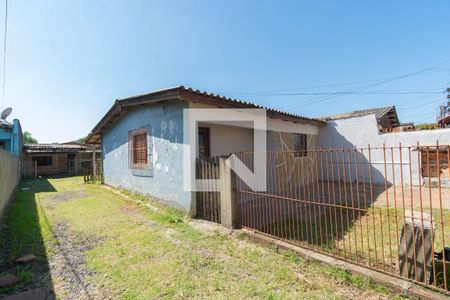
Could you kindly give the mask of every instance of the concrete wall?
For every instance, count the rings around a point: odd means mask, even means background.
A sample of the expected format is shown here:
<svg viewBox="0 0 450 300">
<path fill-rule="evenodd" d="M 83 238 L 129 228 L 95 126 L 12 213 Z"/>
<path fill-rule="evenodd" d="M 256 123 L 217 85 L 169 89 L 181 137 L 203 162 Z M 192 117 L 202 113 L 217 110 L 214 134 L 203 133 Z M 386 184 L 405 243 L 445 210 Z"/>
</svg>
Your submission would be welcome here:
<svg viewBox="0 0 450 300">
<path fill-rule="evenodd" d="M 450 129 L 431 130 L 391 133 L 379 133 L 375 114 L 361 117 L 332 121 L 326 126 L 321 128 L 319 136 L 319 146 L 327 148 L 351 148 L 355 147 L 360 148 L 366 147 L 370 144 L 372 149 L 371 154 L 373 183 L 378 184 L 384 184 L 386 178 L 390 184 L 395 179 L 396 184 L 400 183 L 401 177 L 401 171 L 403 171 L 404 179 L 405 184 L 409 184 L 416 185 L 421 184 L 419 180 L 419 164 L 418 153 L 416 147 L 418 141 L 422 147 L 424 145 L 435 146 L 437 140 L 442 145 L 450 145 Z M 341 154 L 335 153 L 334 161 L 335 171 L 334 175 L 336 179 L 338 169 L 342 173 L 342 163 L 347 166 L 350 162 L 351 173 L 354 181 L 356 177 L 355 168 L 359 169 L 358 179 L 362 180 L 363 173 L 361 171 L 363 163 L 366 182 L 369 177 L 369 158 L 367 150 L 358 150 L 356 154 L 352 153 L 349 161 L 348 157 Z M 398 147 L 400 142 L 403 148 L 402 153 L 402 160 L 400 160 L 400 151 L 396 148 L 393 149 L 393 162 L 391 158 L 390 147 Z M 387 170 L 387 175 L 384 171 L 384 158 L 383 143 L 388 148 L 386 152 Z M 412 178 L 409 177 L 409 172 L 410 166 L 412 171 Z M 357 163 L 353 163 L 356 155 Z M 392 164 L 395 168 L 392 172 Z M 411 152 L 411 160 L 409 157 Z"/>
<path fill-rule="evenodd" d="M 137 108 L 121 117 L 102 137 L 103 142 L 102 147 L 104 158 L 104 179 L 106 184 L 131 190 L 158 198 L 170 205 L 185 212 L 189 212 L 191 203 L 191 193 L 183 191 L 183 109 L 187 105 L 181 102 L 172 102 L 167 104 L 158 104 Z M 151 174 L 144 176 L 137 175 L 128 166 L 128 131 L 149 125 L 150 131 L 149 135 L 152 141 L 152 153 L 153 158 Z"/>
<path fill-rule="evenodd" d="M 210 130 L 210 139 L 211 147 L 210 151 L 211 156 L 229 155 L 229 154 L 241 151 L 253 151 L 253 129 L 244 128 L 233 126 L 228 126 L 216 124 L 208 124 L 206 125 Z"/>
<path fill-rule="evenodd" d="M 19 181 L 19 162 L 17 156 L 15 156 L 0 149 L 0 221 L 4 211 L 8 203 L 15 188 Z"/>
</svg>

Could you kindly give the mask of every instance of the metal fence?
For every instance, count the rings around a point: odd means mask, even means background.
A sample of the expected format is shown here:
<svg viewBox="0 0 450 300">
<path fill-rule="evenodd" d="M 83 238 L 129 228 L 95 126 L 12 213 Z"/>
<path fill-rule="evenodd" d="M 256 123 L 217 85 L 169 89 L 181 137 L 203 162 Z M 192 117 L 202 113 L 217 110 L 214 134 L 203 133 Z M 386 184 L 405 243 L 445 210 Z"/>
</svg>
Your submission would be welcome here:
<svg viewBox="0 0 450 300">
<path fill-rule="evenodd" d="M 265 155 L 267 165 L 267 191 L 253 191 L 241 180 L 237 178 L 239 225 L 300 246 L 397 276 L 407 278 L 421 284 L 445 291 L 449 291 L 450 251 L 446 246 L 450 239 L 450 187 L 450 172 L 449 168 L 450 146 L 435 145 L 423 146 L 417 144 L 413 146 L 347 148 L 310 150 L 299 153 L 281 151 L 260 153 L 248 152 L 235 154 L 252 170 L 255 155 Z"/>
</svg>

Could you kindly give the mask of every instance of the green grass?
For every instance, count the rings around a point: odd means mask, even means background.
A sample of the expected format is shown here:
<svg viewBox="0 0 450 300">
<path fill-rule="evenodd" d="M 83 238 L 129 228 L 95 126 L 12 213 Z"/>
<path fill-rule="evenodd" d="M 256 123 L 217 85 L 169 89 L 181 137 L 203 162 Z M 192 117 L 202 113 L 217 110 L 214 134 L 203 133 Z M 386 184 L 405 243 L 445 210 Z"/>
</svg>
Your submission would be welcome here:
<svg viewBox="0 0 450 300">
<path fill-rule="evenodd" d="M 379 207 L 370 207 L 365 215 L 344 208 L 330 209 L 322 209 L 322 215 L 315 220 L 306 221 L 298 217 L 284 220 L 264 226 L 261 231 L 282 237 L 304 247 L 310 247 L 325 252 L 329 252 L 365 265 L 392 273 L 399 273 L 398 267 L 399 241 L 404 222 L 403 215 L 403 210 L 399 209 Z M 440 209 L 433 209 L 433 219 L 436 226 L 434 230 L 434 251 L 439 252 L 443 249 L 442 234 L 444 228 L 450 224 L 450 210 L 444 209 L 442 215 L 443 226 L 441 223 Z M 440 262 L 435 262 L 437 287 L 444 289 L 443 273 Z M 447 246 L 450 240 L 448 236 L 445 241 Z M 447 282 L 450 282 L 450 274 L 447 274 Z M 424 213 L 429 213 L 429 210 L 424 210 Z M 310 212 L 314 214 L 312 207 Z"/>
<path fill-rule="evenodd" d="M 100 241 L 92 249 L 85 252 L 87 267 L 96 273 L 86 279 L 111 297 L 125 299 L 172 298 L 250 298 L 283 299 L 305 298 L 310 299 L 381 298 L 399 297 L 385 288 L 375 284 L 369 279 L 354 275 L 340 269 L 326 266 L 299 256 L 292 252 L 252 243 L 243 235 L 227 235 L 200 231 L 191 226 L 180 212 L 154 203 L 142 196 L 123 191 L 119 193 L 97 184 L 83 184 L 81 178 L 50 179 L 49 184 L 54 190 L 45 187 L 45 181 L 26 181 L 21 185 L 32 186 L 36 194 L 19 192 L 11 205 L 6 222 L 10 228 L 14 228 L 12 236 L 11 252 L 17 254 L 34 248 L 42 260 L 46 254 L 50 261 L 54 251 L 51 232 L 53 225 L 61 221 L 67 224 L 74 235 L 98 237 Z M 83 197 L 64 201 L 52 202 L 51 195 L 71 191 L 84 191 Z M 33 218 L 37 228 L 33 229 L 23 220 L 30 210 L 35 210 Z M 33 270 L 23 270 L 21 276 L 25 282 L 33 275 Z M 55 285 L 55 293 L 64 299 L 65 292 L 60 285 Z M 52 277 L 53 282 L 61 282 L 65 279 Z M 153 209 L 148 208 L 149 202 Z M 40 241 L 35 235 L 41 236 Z"/>
</svg>

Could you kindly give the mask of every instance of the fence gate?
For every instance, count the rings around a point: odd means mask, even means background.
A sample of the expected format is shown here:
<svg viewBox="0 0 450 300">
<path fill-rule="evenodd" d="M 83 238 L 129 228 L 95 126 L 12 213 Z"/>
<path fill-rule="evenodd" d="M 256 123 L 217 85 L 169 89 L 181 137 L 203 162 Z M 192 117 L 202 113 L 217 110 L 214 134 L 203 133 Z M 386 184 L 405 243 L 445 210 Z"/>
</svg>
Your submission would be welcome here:
<svg viewBox="0 0 450 300">
<path fill-rule="evenodd" d="M 197 217 L 218 223 L 221 223 L 220 196 L 219 192 L 196 192 L 197 210 Z M 197 159 L 196 166 L 196 179 L 219 179 L 219 157 L 214 157 L 212 158 Z"/>
<path fill-rule="evenodd" d="M 408 278 L 418 283 L 443 291 L 448 291 L 450 283 L 450 197 L 448 160 L 450 156 L 450 146 L 444 145 L 399 147 L 321 149 L 297 152 L 279 151 L 265 153 L 267 165 L 267 191 L 253 191 L 240 179 L 236 180 L 238 219 L 240 226 L 328 255 L 371 268 L 395 276 Z M 251 170 L 255 152 L 236 154 Z"/>
</svg>

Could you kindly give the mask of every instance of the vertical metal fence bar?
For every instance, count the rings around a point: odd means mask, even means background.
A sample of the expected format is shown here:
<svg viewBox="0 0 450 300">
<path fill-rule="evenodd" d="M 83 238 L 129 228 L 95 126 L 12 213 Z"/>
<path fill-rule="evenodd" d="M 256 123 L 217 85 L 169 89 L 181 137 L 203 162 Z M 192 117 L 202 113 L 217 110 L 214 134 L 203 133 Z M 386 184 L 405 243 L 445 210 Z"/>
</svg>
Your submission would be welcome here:
<svg viewBox="0 0 450 300">
<path fill-rule="evenodd" d="M 319 179 L 318 174 L 319 174 L 318 163 L 318 157 L 319 153 L 318 150 L 314 150 L 316 151 L 313 151 L 314 155 L 314 159 L 315 171 L 313 175 L 315 176 L 314 181 L 314 187 L 317 187 L 317 196 L 314 200 L 315 204 L 316 207 L 317 205 L 317 221 L 319 225 L 319 236 L 320 244 L 322 248 L 322 251 L 324 251 L 323 240 L 322 224 L 321 211 L 322 203 L 321 205 L 321 200 L 319 183 Z"/>
<path fill-rule="evenodd" d="M 414 270 L 415 278 L 416 282 L 418 280 L 417 267 L 417 259 L 416 246 L 415 231 L 414 226 L 415 222 L 414 211 L 414 199 L 413 192 L 412 171 L 411 150 L 411 146 L 407 147 L 408 152 L 409 170 L 409 174 L 410 184 L 409 182 L 410 188 L 410 205 L 411 215 L 413 226 L 413 228 L 411 232 L 413 244 L 413 254 Z"/>
<path fill-rule="evenodd" d="M 390 214 L 389 195 L 388 186 L 388 182 L 387 178 L 388 178 L 387 168 L 386 151 L 386 147 L 384 143 L 383 146 L 383 162 L 384 168 L 385 186 L 386 202 L 388 230 L 388 234 L 389 252 L 389 260 L 390 262 L 389 269 L 392 274 L 392 268 L 393 264 L 392 257 L 392 250 L 391 233 Z"/>
<path fill-rule="evenodd" d="M 438 178 L 438 188 L 440 211 L 440 221 L 441 229 L 442 241 L 443 265 L 444 285 L 444 289 L 447 290 L 447 279 L 446 264 L 445 237 L 445 230 L 443 216 L 442 190 L 441 189 L 441 180 L 440 159 L 440 152 L 439 143 L 437 140 L 436 145 L 436 155 Z"/>
<path fill-rule="evenodd" d="M 348 148 L 346 152 L 347 152 L 347 161 L 349 178 L 350 188 L 351 209 L 352 213 L 352 220 L 351 218 L 352 226 L 355 222 L 356 223 L 354 199 L 353 184 L 353 178 L 351 164 L 350 148 Z M 357 255 L 358 251 L 357 246 L 357 230 L 354 230 L 354 248 L 356 260 L 357 260 L 358 256 Z"/>
<path fill-rule="evenodd" d="M 332 180 L 333 200 L 333 202 L 335 226 L 336 241 L 338 241 L 339 237 L 339 233 L 338 220 L 336 202 L 336 195 L 335 182 L 334 169 L 333 150 L 330 150 L 331 171 Z M 339 253 L 339 247 L 337 242 L 335 243 L 336 255 L 340 254 Z"/>
<path fill-rule="evenodd" d="M 329 245 L 329 249 L 331 246 L 331 253 L 335 253 L 334 250 L 335 246 L 333 225 L 332 218 L 333 220 L 332 213 L 333 212 L 332 207 L 331 198 L 332 196 L 330 188 L 330 182 L 329 161 L 329 155 L 330 151 L 326 149 L 325 154 L 326 171 L 327 185 L 327 193 L 328 195 L 327 200 L 328 206 L 328 210 L 330 225 L 330 229 L 331 245 Z"/>
<path fill-rule="evenodd" d="M 390 149 L 391 154 L 392 174 L 393 194 L 394 200 L 395 218 L 396 232 L 395 230 L 396 235 L 396 239 L 397 249 L 398 251 L 400 249 L 399 234 L 398 236 L 399 231 L 398 220 L 397 198 L 396 191 L 395 167 L 394 154 L 394 149 L 392 146 Z M 397 256 L 397 260 L 398 268 L 400 265 L 400 258 L 398 254 Z M 399 271 L 400 273 L 400 269 L 399 267 Z M 401 164 L 400 167 L 402 166 Z"/>
<path fill-rule="evenodd" d="M 279 154 L 278 151 L 276 154 L 275 152 L 276 158 L 275 162 L 276 161 L 275 165 L 276 171 L 275 181 L 276 185 L 276 194 L 280 194 L 280 177 L 279 172 L 280 174 L 279 167 L 279 157 L 278 159 Z M 283 236 L 282 235 L 281 229 L 279 223 L 279 215 L 280 213 L 279 200 L 275 198 L 274 199 L 276 203 L 276 216 L 274 221 L 276 226 L 276 235 L 279 237 Z"/>
<path fill-rule="evenodd" d="M 403 169 L 403 159 L 402 146 L 400 142 L 399 144 L 400 169 L 401 187 L 402 200 L 403 220 L 403 231 L 406 235 L 406 214 L 405 201 L 404 188 Z M 407 271 L 409 269 L 408 266 L 409 263 L 407 255 L 408 251 L 407 243 L 406 238 L 404 239 L 405 243 L 405 249 L 406 257 L 405 262 Z"/>
<path fill-rule="evenodd" d="M 374 245 L 375 264 L 379 263 L 378 262 L 378 256 L 377 241 L 376 234 L 375 205 L 375 200 L 373 196 L 373 168 L 372 161 L 371 148 L 369 143 L 368 147 L 369 165 L 369 180 L 370 196 L 370 200 L 372 208 L 373 231 Z"/>
<path fill-rule="evenodd" d="M 357 202 L 358 212 L 358 216 L 360 233 L 361 253 L 364 253 L 363 231 L 363 230 L 361 214 L 361 202 L 359 182 L 359 178 L 357 154 L 357 149 L 355 148 L 353 149 L 354 155 L 355 172 L 356 184 Z M 357 255 L 357 260 L 359 256 L 360 255 Z"/>
<path fill-rule="evenodd" d="M 423 209 L 422 188 L 422 182 L 421 175 L 422 169 L 421 158 L 421 154 L 419 142 L 418 141 L 416 145 L 417 149 L 417 157 L 418 177 L 419 199 L 420 203 L 421 225 L 421 234 L 423 258 L 423 263 L 426 264 L 426 257 L 425 238 L 425 233 L 424 222 Z M 424 279 L 429 278 L 429 276 L 427 273 L 427 269 L 423 267 L 424 273 Z"/>
<path fill-rule="evenodd" d="M 337 167 L 338 175 L 337 173 L 338 179 L 339 201 L 339 206 L 341 223 L 341 234 L 343 247 L 344 257 L 347 258 L 346 244 L 345 241 L 344 222 L 342 204 L 342 191 L 341 186 L 342 182 L 340 168 L 340 159 L 339 155 L 340 151 L 336 149 L 336 159 Z"/>
<path fill-rule="evenodd" d="M 313 243 L 313 237 L 312 220 L 311 216 L 312 216 L 311 210 L 311 206 L 310 201 L 311 201 L 310 192 L 310 184 L 309 180 L 304 173 L 304 176 L 303 176 L 306 182 L 306 200 L 308 204 L 304 204 L 307 205 L 308 214 L 309 226 L 309 235 L 308 240 L 309 248 Z M 309 162 L 309 160 L 306 161 Z"/>
<path fill-rule="evenodd" d="M 364 150 L 365 149 L 361 148 L 361 157 L 362 175 L 363 187 L 364 203 L 364 207 L 366 214 L 365 220 L 366 226 L 366 237 L 367 241 L 368 257 L 368 264 L 370 267 L 371 263 L 371 254 L 370 243 L 369 224 L 368 205 L 366 184 L 365 165 L 365 161 Z"/>
<path fill-rule="evenodd" d="M 342 165 L 343 179 L 343 183 L 342 181 L 344 191 L 345 207 L 345 213 L 346 225 L 345 230 L 351 226 L 349 218 L 348 198 L 347 187 L 347 177 L 346 173 L 345 154 L 345 149 L 346 148 L 342 147 L 342 162 L 341 167 Z M 351 234 L 349 233 L 350 234 L 344 236 L 348 237 L 348 246 L 350 258 L 352 257 L 351 238 Z M 344 242 L 345 244 L 345 240 L 344 238 Z"/>
<path fill-rule="evenodd" d="M 301 228 L 301 222 L 299 218 L 299 208 L 298 206 L 299 202 L 294 202 L 295 210 L 295 228 L 294 233 L 296 233 L 295 239 L 299 244 L 301 240 L 300 236 Z M 299 194 L 299 191 L 300 183 L 298 179 L 298 174 L 299 164 L 295 163 L 293 173 L 295 185 L 294 186 L 294 199 L 300 200 Z"/>
<path fill-rule="evenodd" d="M 434 239 L 434 223 L 432 197 L 431 182 L 430 167 L 430 163 L 429 146 L 426 147 L 427 157 L 427 171 L 428 181 L 429 201 L 430 210 L 431 228 L 431 235 Z M 436 267 L 435 262 L 434 255 L 432 255 L 432 264 L 433 280 L 433 284 L 436 288 Z M 432 248 L 432 253 L 434 253 L 434 242 L 431 244 Z"/>
<path fill-rule="evenodd" d="M 286 176 L 285 172 L 287 169 L 287 164 L 286 157 L 287 153 L 283 151 L 284 152 L 281 152 L 283 164 L 283 166 L 281 169 L 281 178 L 280 176 L 281 182 L 281 186 L 280 195 L 285 196 L 286 196 L 286 190 L 287 192 L 286 185 Z M 283 234 L 282 237 L 286 239 L 287 239 L 288 234 L 287 229 L 287 223 L 285 219 L 285 212 L 286 208 L 285 204 L 285 200 L 281 199 L 279 200 L 281 207 L 280 224 L 282 227 Z"/>
<path fill-rule="evenodd" d="M 319 151 L 320 155 L 320 160 L 321 180 L 322 202 L 326 203 L 325 189 L 324 184 L 324 177 L 323 156 L 325 152 L 320 147 Z M 327 209 L 325 205 L 323 205 L 323 218 L 325 222 L 325 237 L 326 249 L 327 253 L 330 253 L 329 244 L 329 237 L 327 213 Z"/>
<path fill-rule="evenodd" d="M 292 228 L 291 215 L 292 209 L 291 204 L 292 206 L 292 200 L 286 200 L 287 211 L 288 221 L 288 239 L 292 241 Z M 292 174 L 291 171 L 287 171 L 286 174 L 287 177 L 286 184 L 287 189 L 286 196 L 292 199 L 292 177 L 291 179 Z M 294 160 L 293 164 L 295 164 L 295 153 L 293 156 L 293 160 Z M 290 155 L 287 152 L 286 156 Z M 287 160 L 286 163 L 288 163 Z"/>
<path fill-rule="evenodd" d="M 272 211 L 271 214 L 270 222 L 271 226 L 272 234 L 276 236 L 277 234 L 277 229 L 275 219 L 276 221 L 277 209 L 277 205 L 276 201 L 277 200 L 272 197 L 270 197 L 270 207 Z M 276 177 L 276 167 L 277 163 L 276 158 L 274 153 L 269 154 L 272 157 L 271 170 L 272 168 L 271 175 L 273 179 L 274 180 L 270 180 L 270 186 L 271 186 L 270 190 L 270 195 L 272 195 L 277 192 L 276 191 L 277 178 Z"/>
</svg>

